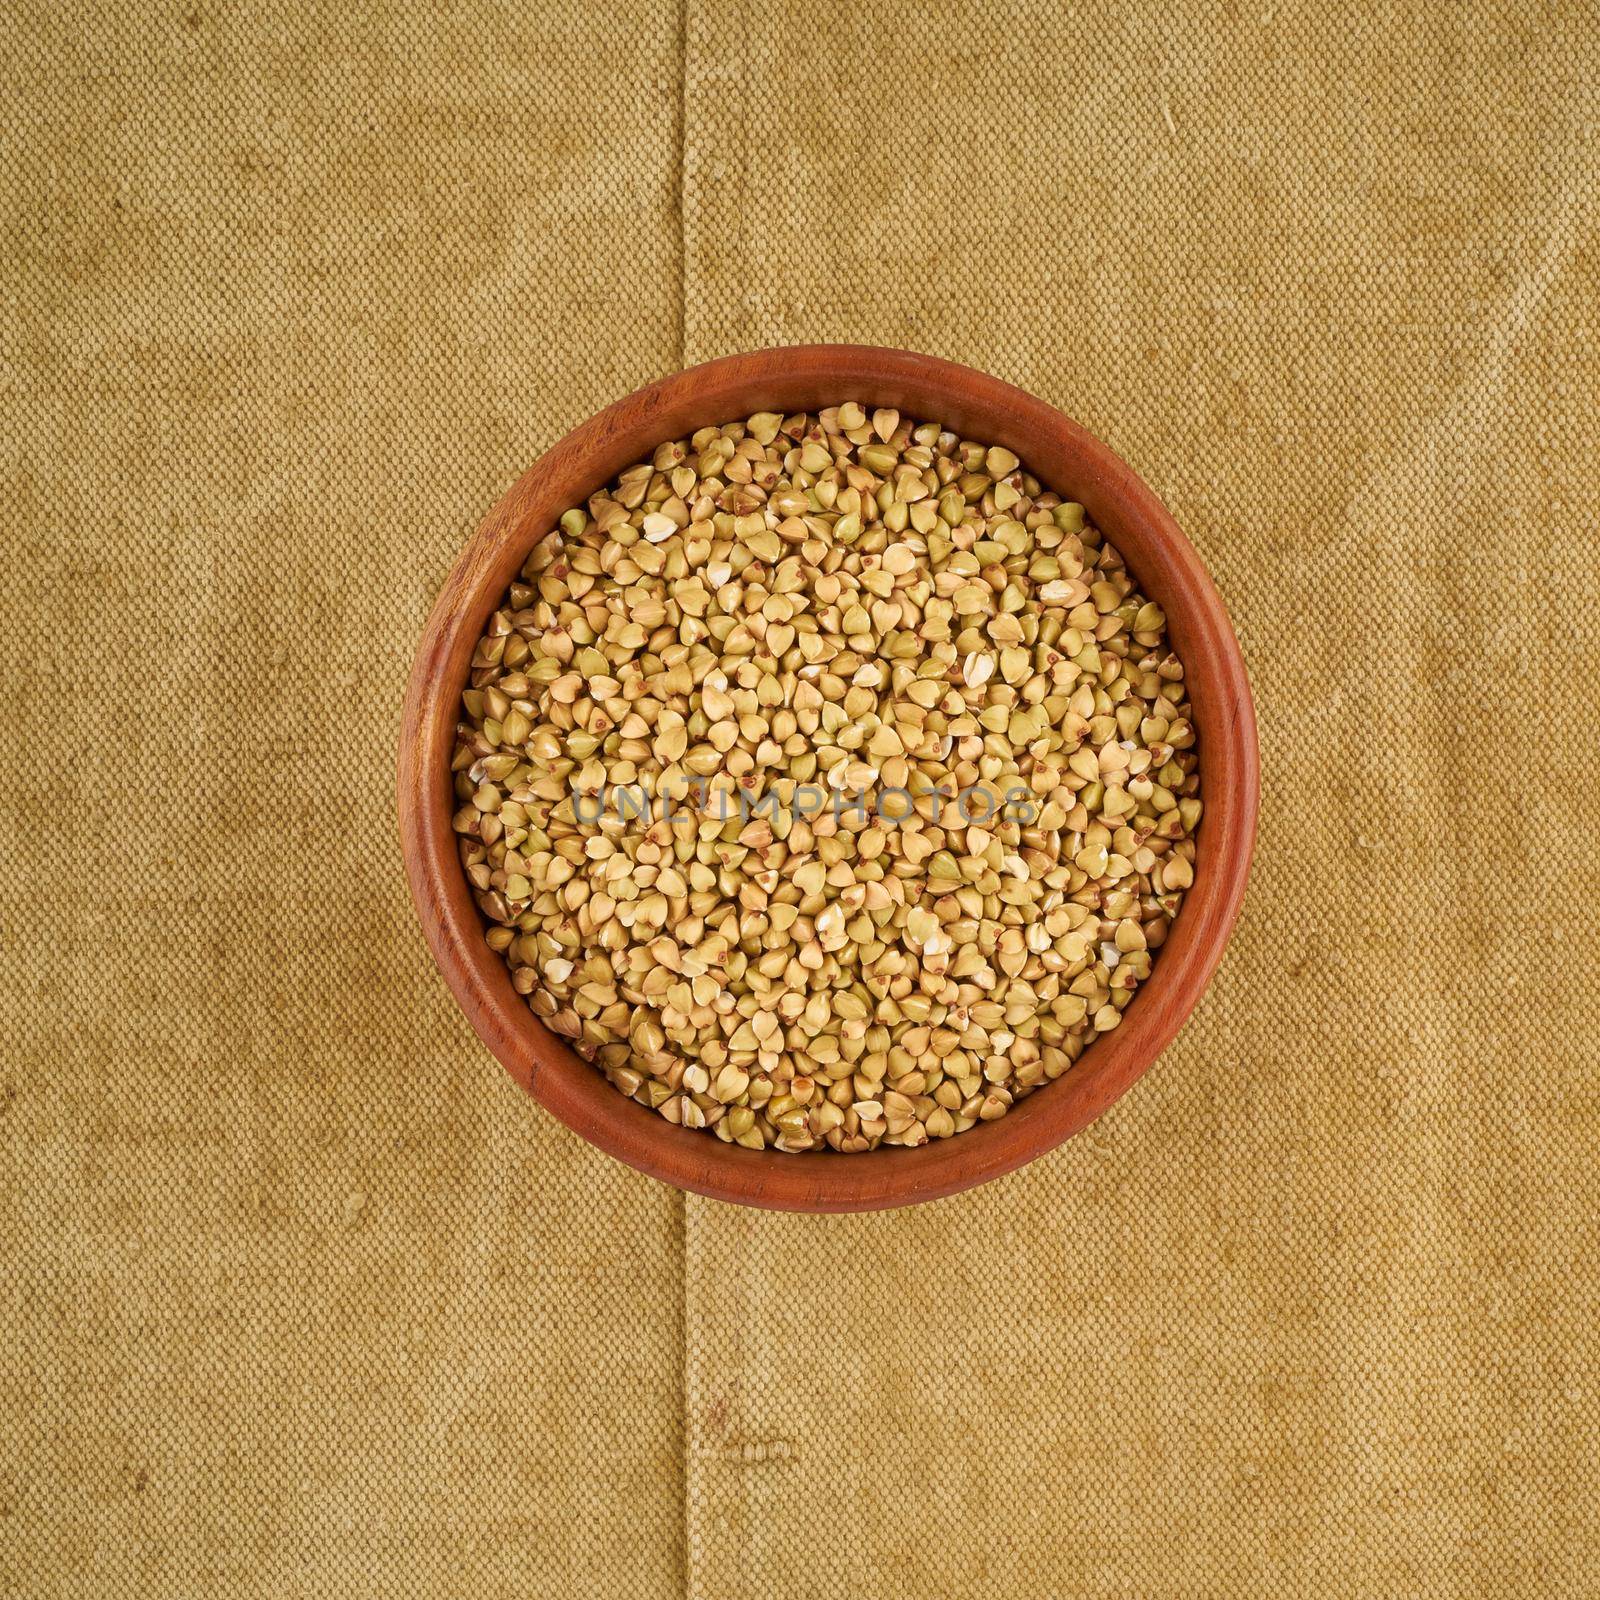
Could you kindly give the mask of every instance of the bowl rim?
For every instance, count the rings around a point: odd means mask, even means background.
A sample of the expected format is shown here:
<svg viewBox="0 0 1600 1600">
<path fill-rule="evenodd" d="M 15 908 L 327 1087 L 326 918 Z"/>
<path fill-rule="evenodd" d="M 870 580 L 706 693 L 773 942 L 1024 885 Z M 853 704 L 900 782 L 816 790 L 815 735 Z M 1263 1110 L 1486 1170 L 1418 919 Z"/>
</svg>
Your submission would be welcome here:
<svg viewBox="0 0 1600 1600">
<path fill-rule="evenodd" d="M 637 1170 L 691 1192 L 760 1208 L 813 1212 L 861 1211 L 913 1204 L 955 1193 L 1001 1175 L 1054 1148 L 1106 1111 L 1169 1044 L 1207 987 L 1238 917 L 1248 879 L 1259 805 L 1259 753 L 1249 677 L 1225 607 L 1200 559 L 1158 498 L 1110 448 L 1042 399 L 970 367 L 897 348 L 828 344 L 775 347 L 713 360 L 652 382 L 581 424 L 545 453 L 491 509 L 452 566 L 424 625 L 408 681 L 402 717 L 397 780 L 399 833 L 411 893 L 433 958 L 475 1031 L 520 1086 L 573 1131 Z M 859 1154 L 754 1152 L 672 1124 L 621 1094 L 533 1015 L 482 936 L 483 922 L 457 857 L 449 764 L 459 701 L 475 642 L 526 554 L 560 516 L 666 440 L 763 410 L 809 411 L 844 399 L 889 406 L 1011 450 L 1050 488 L 1080 503 L 1123 557 L 1142 591 L 1162 604 L 1189 686 L 1206 809 L 1197 836 L 1196 876 L 1159 958 L 1113 1031 L 1092 1043 L 1068 1073 L 1023 1099 L 1005 1117 L 915 1149 L 883 1147 Z"/>
</svg>

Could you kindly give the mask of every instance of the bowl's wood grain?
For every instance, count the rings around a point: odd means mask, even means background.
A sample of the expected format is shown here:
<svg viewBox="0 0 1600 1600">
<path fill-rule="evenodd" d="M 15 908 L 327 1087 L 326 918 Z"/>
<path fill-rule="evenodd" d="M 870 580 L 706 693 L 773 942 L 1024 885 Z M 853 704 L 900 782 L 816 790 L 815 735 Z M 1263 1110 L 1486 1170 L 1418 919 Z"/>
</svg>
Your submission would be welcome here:
<svg viewBox="0 0 1600 1600">
<path fill-rule="evenodd" d="M 1044 402 L 975 370 L 908 352 L 853 346 L 802 346 L 729 357 L 671 376 L 624 399 L 572 432 L 531 468 L 488 515 L 447 578 L 425 628 L 407 689 L 398 772 L 399 826 L 412 894 L 435 959 L 472 1025 L 518 1083 L 570 1127 L 610 1154 L 657 1178 L 709 1196 L 768 1208 L 823 1212 L 873 1209 L 927 1200 L 984 1182 L 1040 1155 L 1090 1123 L 1124 1092 L 1174 1036 L 1210 980 L 1239 912 L 1253 846 L 1259 791 L 1256 730 L 1245 668 L 1226 611 L 1196 554 L 1151 490 L 1107 447 Z M 811 410 L 846 399 L 890 407 L 1012 449 L 1045 485 L 1079 502 L 1122 554 L 1142 589 L 1165 608 L 1174 645 L 1185 664 L 1197 734 L 1205 814 L 1197 837 L 1197 873 L 1171 934 L 1117 1029 L 1094 1043 L 1066 1076 L 1027 1097 L 1003 1118 L 917 1149 L 882 1148 L 858 1155 L 756 1153 L 671 1124 L 620 1094 L 531 1014 L 499 956 L 490 951 L 457 854 L 449 764 L 460 696 L 474 644 L 530 548 L 560 516 L 663 441 L 761 410 Z"/>
</svg>

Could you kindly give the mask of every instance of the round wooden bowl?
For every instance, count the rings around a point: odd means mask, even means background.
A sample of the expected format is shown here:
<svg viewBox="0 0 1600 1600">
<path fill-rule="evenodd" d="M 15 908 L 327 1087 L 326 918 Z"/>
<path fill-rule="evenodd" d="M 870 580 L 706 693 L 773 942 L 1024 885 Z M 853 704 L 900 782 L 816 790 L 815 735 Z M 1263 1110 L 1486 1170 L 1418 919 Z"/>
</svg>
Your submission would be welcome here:
<svg viewBox="0 0 1600 1600">
<path fill-rule="evenodd" d="M 664 379 L 622 400 L 573 431 L 531 468 L 489 514 L 450 572 L 425 627 L 407 688 L 398 771 L 399 826 L 412 894 L 435 959 L 473 1027 L 518 1083 L 571 1128 L 606 1152 L 656 1178 L 718 1199 L 792 1211 L 843 1212 L 912 1204 L 980 1184 L 1045 1153 L 1098 1117 L 1139 1077 L 1177 1032 L 1212 976 L 1240 909 L 1253 847 L 1259 788 L 1256 730 L 1245 668 L 1223 604 L 1195 553 L 1157 498 L 1111 450 L 1049 405 L 1014 387 L 950 362 L 896 350 L 851 346 L 801 346 L 727 357 Z M 624 1096 L 535 1018 L 484 938 L 484 925 L 460 865 L 452 827 L 452 741 L 473 647 L 529 551 L 562 515 L 667 440 L 760 411 L 811 411 L 847 399 L 900 411 L 1013 450 L 1045 486 L 1081 503 L 1124 558 L 1142 590 L 1164 608 L 1174 646 L 1185 664 L 1198 742 L 1204 815 L 1197 837 L 1196 874 L 1171 933 L 1117 1029 L 1096 1041 L 1064 1077 L 1033 1092 L 1001 1119 L 914 1149 L 882 1147 L 862 1154 L 753 1152 L 671 1123 Z"/>
</svg>

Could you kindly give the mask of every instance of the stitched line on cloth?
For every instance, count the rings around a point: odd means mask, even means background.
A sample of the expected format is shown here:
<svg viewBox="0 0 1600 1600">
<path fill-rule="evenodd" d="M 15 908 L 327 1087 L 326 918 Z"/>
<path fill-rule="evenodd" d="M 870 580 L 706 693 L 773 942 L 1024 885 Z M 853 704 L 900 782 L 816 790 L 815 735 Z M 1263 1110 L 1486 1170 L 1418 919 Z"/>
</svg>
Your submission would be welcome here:
<svg viewBox="0 0 1600 1600">
<path fill-rule="evenodd" d="M 680 1355 L 680 1443 L 678 1492 L 680 1497 L 680 1569 L 685 1600 L 695 1594 L 694 1559 L 690 1456 L 691 1452 L 690 1413 L 691 1348 L 689 1332 L 689 1305 L 688 1194 L 678 1193 L 677 1226 L 680 1263 L 678 1336 Z M 687 182 L 688 0 L 678 0 L 676 11 L 677 81 L 674 136 L 676 165 L 677 289 L 674 309 L 677 371 L 686 365 L 687 325 L 687 236 L 685 192 Z"/>
<path fill-rule="evenodd" d="M 687 255 L 685 209 L 688 76 L 688 0 L 679 0 L 675 22 L 678 65 L 674 136 L 675 156 L 677 167 L 676 217 L 678 254 L 678 275 L 675 314 L 676 364 L 679 371 L 686 365 L 687 311 Z"/>
</svg>

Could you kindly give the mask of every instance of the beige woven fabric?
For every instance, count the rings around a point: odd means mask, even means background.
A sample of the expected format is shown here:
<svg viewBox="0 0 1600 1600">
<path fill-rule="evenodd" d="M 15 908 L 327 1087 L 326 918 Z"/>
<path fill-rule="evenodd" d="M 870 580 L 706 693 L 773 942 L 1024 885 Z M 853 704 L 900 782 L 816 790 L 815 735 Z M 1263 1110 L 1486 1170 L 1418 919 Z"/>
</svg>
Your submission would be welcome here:
<svg viewBox="0 0 1600 1600">
<path fill-rule="evenodd" d="M 1598 676 L 1600 23 L 1588 6 L 1429 8 L 815 4 L 249 9 L 10 6 L 3 194 L 4 583 L 0 905 L 0 1593 L 27 1596 L 1220 1596 L 1600 1594 L 1596 946 L 1600 769 L 1588 716 Z M 1090 1132 L 1011 1179 L 920 1210 L 860 1219 L 781 1219 L 683 1199 L 599 1157 L 516 1094 L 458 1017 L 422 951 L 392 842 L 391 754 L 400 689 L 426 605 L 472 521 L 543 447 L 602 404 L 686 359 L 816 337 L 904 344 L 978 364 L 1058 402 L 1142 468 L 1201 549 L 1229 601 L 1254 672 L 1266 779 L 1258 865 L 1242 928 L 1201 1011 L 1155 1071 Z"/>
</svg>

